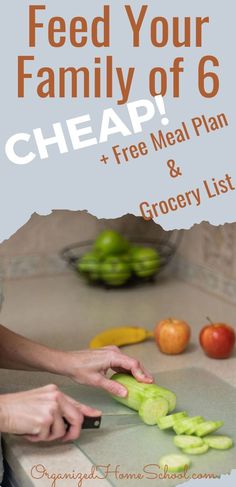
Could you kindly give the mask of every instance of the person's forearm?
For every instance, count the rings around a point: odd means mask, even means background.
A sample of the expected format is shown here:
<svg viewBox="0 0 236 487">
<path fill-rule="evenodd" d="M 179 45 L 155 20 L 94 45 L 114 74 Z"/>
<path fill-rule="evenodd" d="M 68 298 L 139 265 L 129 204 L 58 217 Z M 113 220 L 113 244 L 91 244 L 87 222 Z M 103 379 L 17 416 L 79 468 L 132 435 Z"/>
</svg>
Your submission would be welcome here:
<svg viewBox="0 0 236 487">
<path fill-rule="evenodd" d="M 124 386 L 109 379 L 106 375 L 109 370 L 117 371 L 121 370 L 131 374 L 140 382 L 152 383 L 154 378 L 147 372 L 139 361 L 120 352 L 118 348 L 113 346 L 98 349 L 93 351 L 88 350 L 64 352 L 46 347 L 15 333 L 0 325 L 0 368 L 4 368 L 33 371 L 44 371 L 59 375 L 63 375 L 81 384 L 85 384 L 103 388 L 111 394 L 123 397 L 127 396 L 127 390 Z"/>
<path fill-rule="evenodd" d="M 64 364 L 66 360 L 66 353 L 43 346 L 11 331 L 0 324 L 0 368 L 20 370 L 37 371 L 45 371 L 57 374 L 61 374 L 64 373 Z"/>
</svg>

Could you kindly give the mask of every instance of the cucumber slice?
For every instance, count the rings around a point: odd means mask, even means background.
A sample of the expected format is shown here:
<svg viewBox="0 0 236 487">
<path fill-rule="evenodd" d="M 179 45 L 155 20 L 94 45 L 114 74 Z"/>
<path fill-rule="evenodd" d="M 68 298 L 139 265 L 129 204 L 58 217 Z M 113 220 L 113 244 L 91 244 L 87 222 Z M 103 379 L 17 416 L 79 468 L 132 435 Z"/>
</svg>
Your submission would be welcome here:
<svg viewBox="0 0 236 487">
<path fill-rule="evenodd" d="M 224 450 L 231 448 L 233 444 L 233 440 L 229 437 L 227 436 L 223 436 L 220 435 L 216 436 L 205 436 L 203 441 L 211 448 L 215 449 Z"/>
<path fill-rule="evenodd" d="M 173 428 L 177 435 L 183 434 L 190 430 L 192 428 L 194 428 L 205 420 L 204 419 L 202 416 L 194 416 L 196 417 L 192 417 L 181 419 L 183 420 L 176 421 L 173 427 Z"/>
<path fill-rule="evenodd" d="M 186 455 L 178 454 L 171 454 L 169 455 L 164 456 L 159 460 L 159 464 L 160 468 L 164 469 L 168 468 L 169 473 L 170 472 L 181 472 L 189 468 L 189 467 L 191 463 L 187 456 Z"/>
<path fill-rule="evenodd" d="M 196 428 L 195 434 L 200 437 L 206 436 L 207 435 L 217 430 L 224 424 L 223 421 L 205 421 Z"/>
<path fill-rule="evenodd" d="M 200 438 L 195 436 L 183 435 L 179 435 L 174 437 L 174 444 L 178 447 L 182 449 L 199 447 L 204 445 L 204 441 Z"/>
<path fill-rule="evenodd" d="M 188 417 L 187 413 L 183 411 L 183 412 L 174 413 L 174 414 L 163 417 L 158 419 L 157 423 L 160 429 L 162 430 L 170 428 L 172 428 L 177 420 L 180 420 L 184 418 Z"/>
<path fill-rule="evenodd" d="M 169 405 L 168 401 L 164 398 L 160 397 L 156 397 L 154 398 L 149 398 L 144 400 L 141 405 L 139 409 L 139 414 L 145 424 L 150 425 L 156 425 L 157 423 L 158 418 L 165 416 L 168 413 Z"/>
<path fill-rule="evenodd" d="M 197 423 L 191 425 L 186 429 L 185 434 L 188 435 L 194 435 L 197 428 L 201 423 L 205 422 L 205 420 L 202 416 L 202 421 L 199 420 Z"/>
<path fill-rule="evenodd" d="M 203 443 L 203 445 L 197 447 L 185 448 L 183 450 L 184 453 L 192 455 L 198 455 L 206 453 L 208 451 L 209 447 L 206 443 Z"/>
</svg>

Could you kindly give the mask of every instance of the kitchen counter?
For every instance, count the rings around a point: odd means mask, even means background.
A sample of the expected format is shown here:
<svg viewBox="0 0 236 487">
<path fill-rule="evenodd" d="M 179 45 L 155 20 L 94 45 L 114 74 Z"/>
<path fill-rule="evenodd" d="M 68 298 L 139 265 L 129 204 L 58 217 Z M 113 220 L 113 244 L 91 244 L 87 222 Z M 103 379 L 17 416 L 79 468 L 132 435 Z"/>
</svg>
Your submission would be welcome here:
<svg viewBox="0 0 236 487">
<path fill-rule="evenodd" d="M 60 276 L 9 280 L 4 283 L 5 300 L 1 314 L 1 322 L 13 330 L 50 346 L 67 349 L 82 349 L 87 347 L 90 340 L 96 333 L 108 327 L 127 325 L 142 326 L 152 330 L 157 321 L 165 317 L 174 316 L 185 319 L 191 325 L 192 331 L 191 345 L 184 354 L 177 356 L 162 355 L 152 341 L 130 346 L 122 349 L 127 353 L 141 360 L 149 370 L 155 373 L 162 371 L 195 366 L 204 368 L 236 387 L 236 354 L 228 360 L 215 360 L 207 358 L 198 345 L 199 330 L 206 323 L 206 316 L 210 316 L 213 321 L 221 321 L 235 325 L 235 306 L 186 283 L 173 279 L 163 278 L 154 285 L 147 285 L 130 289 L 105 290 L 97 287 L 88 287 L 71 272 Z M 39 463 L 48 466 L 52 472 L 90 471 L 91 463 L 81 451 L 73 445 L 32 445 L 19 438 L 5 435 L 4 442 L 7 460 L 19 485 L 25 487 L 53 485 L 49 479 L 34 480 L 31 475 L 31 468 Z M 60 386 L 67 386 L 72 383 L 67 379 L 44 373 L 1 371 L 1 391 L 13 391 L 22 388 L 36 387 L 54 382 Z M 111 485 L 106 481 L 99 480 L 99 487 Z M 93 480 L 86 480 L 85 486 L 95 485 Z M 74 482 L 66 481 L 67 486 L 78 485 Z"/>
</svg>

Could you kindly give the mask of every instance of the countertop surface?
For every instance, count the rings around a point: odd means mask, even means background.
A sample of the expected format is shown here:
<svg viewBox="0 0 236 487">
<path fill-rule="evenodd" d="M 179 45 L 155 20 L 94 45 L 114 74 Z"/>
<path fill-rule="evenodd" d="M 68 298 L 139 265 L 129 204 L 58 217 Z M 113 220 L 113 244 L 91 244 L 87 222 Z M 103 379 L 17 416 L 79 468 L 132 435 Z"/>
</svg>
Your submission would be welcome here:
<svg viewBox="0 0 236 487">
<path fill-rule="evenodd" d="M 5 299 L 1 313 L 1 322 L 13 330 L 55 348 L 74 349 L 84 349 L 95 334 L 108 327 L 128 325 L 141 326 L 152 330 L 156 322 L 163 318 L 172 316 L 183 319 L 191 324 L 192 332 L 191 343 L 184 354 L 177 356 L 168 356 L 160 353 L 153 341 L 143 343 L 123 348 L 124 352 L 141 360 L 150 371 L 157 374 L 161 371 L 197 366 L 210 371 L 230 384 L 236 387 L 236 353 L 229 360 L 216 360 L 206 357 L 198 344 L 198 332 L 206 322 L 206 316 L 210 316 L 212 321 L 225 322 L 235 326 L 235 306 L 186 283 L 172 279 L 164 278 L 154 285 L 147 285 L 130 289 L 105 290 L 97 287 L 89 287 L 71 272 L 60 276 L 9 280 L 4 283 Z M 40 480 L 33 480 L 30 472 L 33 465 L 46 462 L 53 471 L 60 471 L 63 461 L 63 471 L 68 472 L 74 469 L 88 471 L 91 465 L 87 457 L 73 445 L 53 445 L 43 446 L 27 444 L 23 439 L 5 436 L 6 457 L 23 487 L 52 485 L 46 477 Z M 14 391 L 21 383 L 22 388 L 35 387 L 53 382 L 61 386 L 67 386 L 72 383 L 67 379 L 44 373 L 1 371 L 1 391 Z M 85 486 L 95 485 L 93 480 L 86 480 Z M 99 481 L 101 487 L 109 485 L 106 481 Z"/>
</svg>

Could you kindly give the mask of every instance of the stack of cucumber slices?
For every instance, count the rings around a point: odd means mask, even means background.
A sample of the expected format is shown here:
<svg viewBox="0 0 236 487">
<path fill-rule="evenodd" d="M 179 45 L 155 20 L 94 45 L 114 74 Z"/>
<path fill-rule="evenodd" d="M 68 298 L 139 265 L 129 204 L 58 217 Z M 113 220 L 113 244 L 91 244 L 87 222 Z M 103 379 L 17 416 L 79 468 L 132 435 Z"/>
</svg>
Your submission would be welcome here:
<svg viewBox="0 0 236 487">
<path fill-rule="evenodd" d="M 215 435 L 210 435 L 217 430 L 223 425 L 223 421 L 214 421 L 206 420 L 201 416 L 189 417 L 186 412 L 179 412 L 174 414 L 162 417 L 157 420 L 157 424 L 161 430 L 164 430 L 172 428 L 176 434 L 173 441 L 175 445 L 182 450 L 183 454 L 181 455 L 175 454 L 167 455 L 161 458 L 159 463 L 161 468 L 168 466 L 168 470 L 171 472 L 180 472 L 189 467 L 191 462 L 186 455 L 198 455 L 206 453 L 210 448 L 220 450 L 225 450 L 231 448 L 233 444 L 232 439 L 227 436 Z"/>
</svg>

